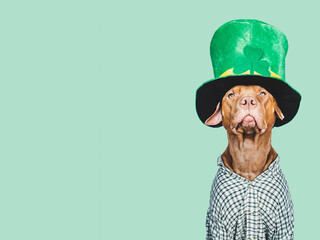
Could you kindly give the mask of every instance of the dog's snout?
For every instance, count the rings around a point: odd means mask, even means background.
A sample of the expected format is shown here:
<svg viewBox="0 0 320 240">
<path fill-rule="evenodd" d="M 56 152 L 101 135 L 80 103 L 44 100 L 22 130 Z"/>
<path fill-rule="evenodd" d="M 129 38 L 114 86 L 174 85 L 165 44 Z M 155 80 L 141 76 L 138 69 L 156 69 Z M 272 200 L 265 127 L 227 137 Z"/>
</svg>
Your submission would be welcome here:
<svg viewBox="0 0 320 240">
<path fill-rule="evenodd" d="M 254 97 L 250 96 L 245 96 L 241 98 L 240 101 L 240 106 L 243 108 L 255 108 L 257 104 L 257 100 Z"/>
</svg>

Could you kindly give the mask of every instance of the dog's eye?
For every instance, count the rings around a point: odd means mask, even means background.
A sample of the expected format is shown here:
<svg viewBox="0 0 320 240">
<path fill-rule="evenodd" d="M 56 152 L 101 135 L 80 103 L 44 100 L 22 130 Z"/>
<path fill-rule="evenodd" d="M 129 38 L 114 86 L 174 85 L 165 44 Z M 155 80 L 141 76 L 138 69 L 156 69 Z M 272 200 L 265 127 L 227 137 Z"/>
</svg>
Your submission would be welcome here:
<svg viewBox="0 0 320 240">
<path fill-rule="evenodd" d="M 235 94 L 233 93 L 229 93 L 228 96 L 228 98 L 234 98 L 235 96 Z"/>
<path fill-rule="evenodd" d="M 262 91 L 261 91 L 259 95 L 261 96 L 265 96 L 266 94 L 266 92 Z"/>
</svg>

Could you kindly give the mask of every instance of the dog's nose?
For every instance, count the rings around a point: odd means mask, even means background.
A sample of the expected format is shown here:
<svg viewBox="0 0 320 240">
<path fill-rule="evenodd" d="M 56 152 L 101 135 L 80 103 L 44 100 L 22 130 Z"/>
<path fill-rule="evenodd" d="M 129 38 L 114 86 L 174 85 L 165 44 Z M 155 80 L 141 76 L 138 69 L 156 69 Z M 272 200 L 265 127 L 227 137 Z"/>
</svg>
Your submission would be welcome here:
<svg viewBox="0 0 320 240">
<path fill-rule="evenodd" d="M 250 96 L 245 96 L 241 98 L 240 101 L 240 107 L 245 108 L 255 108 L 257 104 L 257 100 L 254 97 Z"/>
</svg>

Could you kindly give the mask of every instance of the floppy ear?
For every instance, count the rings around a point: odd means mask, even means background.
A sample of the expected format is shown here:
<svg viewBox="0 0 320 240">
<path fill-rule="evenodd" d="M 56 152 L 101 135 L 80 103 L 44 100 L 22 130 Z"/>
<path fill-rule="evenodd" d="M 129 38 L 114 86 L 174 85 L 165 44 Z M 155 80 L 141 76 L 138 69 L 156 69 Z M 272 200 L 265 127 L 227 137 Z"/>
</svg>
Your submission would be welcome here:
<svg viewBox="0 0 320 240">
<path fill-rule="evenodd" d="M 205 125 L 215 125 L 219 124 L 222 120 L 222 115 L 220 105 L 220 101 L 217 105 L 215 112 L 205 121 Z"/>
<path fill-rule="evenodd" d="M 276 101 L 274 101 L 274 105 L 276 116 L 282 120 L 284 119 L 284 116 L 278 105 Z"/>
</svg>

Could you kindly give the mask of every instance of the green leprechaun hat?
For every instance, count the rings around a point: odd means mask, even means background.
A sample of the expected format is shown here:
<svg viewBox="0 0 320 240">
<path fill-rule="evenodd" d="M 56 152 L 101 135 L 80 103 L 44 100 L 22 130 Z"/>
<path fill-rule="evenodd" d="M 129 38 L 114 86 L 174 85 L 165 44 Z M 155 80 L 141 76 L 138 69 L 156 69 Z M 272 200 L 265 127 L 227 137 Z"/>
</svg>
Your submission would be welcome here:
<svg viewBox="0 0 320 240">
<path fill-rule="evenodd" d="M 274 126 L 280 126 L 285 124 L 292 120 L 297 113 L 302 96 L 285 81 L 285 59 L 288 48 L 288 44 L 286 36 L 279 30 L 273 26 L 257 20 L 253 20 L 241 19 L 228 22 L 223 25 L 214 33 L 210 47 L 210 52 L 215 78 L 208 81 L 203 84 L 197 89 L 196 96 L 196 109 L 200 120 L 204 123 L 213 114 L 218 103 L 229 89 L 237 85 L 259 85 L 269 91 L 277 101 L 278 105 L 285 117 L 283 120 L 277 118 Z M 209 127 L 221 127 L 222 123 Z"/>
</svg>

